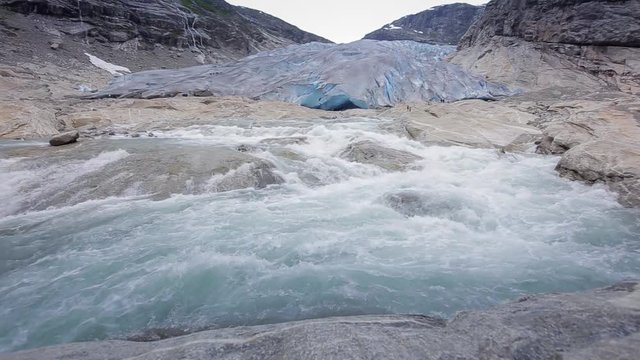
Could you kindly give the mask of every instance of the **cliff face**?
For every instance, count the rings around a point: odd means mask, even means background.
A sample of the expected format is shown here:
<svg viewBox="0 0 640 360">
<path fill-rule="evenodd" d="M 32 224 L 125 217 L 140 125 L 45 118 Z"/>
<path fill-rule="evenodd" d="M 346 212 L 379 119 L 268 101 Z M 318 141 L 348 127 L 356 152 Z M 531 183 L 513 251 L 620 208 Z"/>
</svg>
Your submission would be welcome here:
<svg viewBox="0 0 640 360">
<path fill-rule="evenodd" d="M 577 0 L 494 0 L 487 4 L 484 13 L 470 28 L 459 43 L 459 51 L 452 61 L 484 75 L 489 79 L 503 81 L 529 89 L 541 89 L 554 86 L 593 89 L 601 87 L 635 93 L 640 89 L 640 13 L 640 2 L 636 0 L 622 0 L 618 1 L 602 0 L 581 1 Z"/>
<path fill-rule="evenodd" d="M 483 7 L 460 3 L 440 6 L 412 15 L 406 16 L 391 23 L 380 29 L 366 35 L 364 39 L 381 40 L 410 40 L 427 43 L 456 45 L 477 17 L 482 13 Z"/>
<path fill-rule="evenodd" d="M 485 43 L 495 36 L 515 37 L 531 42 L 556 43 L 578 45 L 638 47 L 640 43 L 640 2 L 636 0 L 593 0 L 589 1 L 579 0 L 495 0 L 487 4 L 485 13 L 464 36 L 460 42 L 460 47 L 465 48 L 481 43 Z"/>
<path fill-rule="evenodd" d="M 167 49 L 176 52 L 190 51 L 194 53 L 195 63 L 216 62 L 240 58 L 253 53 L 297 43 L 304 43 L 314 41 L 325 42 L 329 40 L 305 32 L 279 19 L 255 10 L 230 5 L 222 0 L 8 0 L 0 0 L 4 22 L 19 22 L 17 26 L 7 26 L 8 36 L 25 38 L 32 43 L 28 37 L 37 37 L 39 31 L 58 38 L 50 42 L 67 43 L 82 43 L 88 52 L 93 47 L 108 46 L 117 50 L 138 50 L 155 51 L 159 49 Z M 17 18 L 17 14 L 26 15 L 28 22 Z M 186 65 L 192 65 L 186 61 L 182 61 Z M 103 51 L 106 55 L 112 51 Z"/>
</svg>

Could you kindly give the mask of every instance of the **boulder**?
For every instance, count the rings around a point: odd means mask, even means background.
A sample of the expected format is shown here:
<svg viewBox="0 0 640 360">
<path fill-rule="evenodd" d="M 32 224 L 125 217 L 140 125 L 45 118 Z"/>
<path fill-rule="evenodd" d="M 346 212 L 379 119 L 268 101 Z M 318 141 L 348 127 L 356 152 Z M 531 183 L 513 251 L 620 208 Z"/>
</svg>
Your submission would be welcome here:
<svg viewBox="0 0 640 360">
<path fill-rule="evenodd" d="M 60 146 L 69 144 L 74 143 L 78 140 L 79 136 L 79 132 L 76 130 L 72 131 L 68 132 L 62 133 L 51 138 L 49 142 L 51 146 Z"/>
<path fill-rule="evenodd" d="M 389 148 L 376 144 L 371 141 L 362 141 L 356 143 L 350 144 L 346 150 L 339 157 L 354 162 L 375 165 L 389 171 L 400 171 L 408 169 L 414 162 L 423 158 L 409 152 Z"/>
<path fill-rule="evenodd" d="M 636 97 L 618 93 L 600 93 L 581 100 L 553 101 L 544 107 L 544 111 L 539 113 L 539 126 L 544 129 L 545 137 L 538 146 L 537 152 L 544 154 L 563 155 L 556 169 L 561 176 L 591 184 L 600 183 L 605 184 L 618 193 L 620 203 L 626 206 L 640 206 L 640 146 L 637 140 L 640 136 L 637 111 L 640 107 L 640 102 Z"/>
<path fill-rule="evenodd" d="M 408 217 L 422 216 L 443 217 L 451 217 L 458 211 L 463 208 L 464 202 L 459 199 L 450 198 L 441 194 L 426 194 L 411 190 L 402 191 L 385 194 L 382 198 L 382 202 L 397 212 Z"/>
</svg>

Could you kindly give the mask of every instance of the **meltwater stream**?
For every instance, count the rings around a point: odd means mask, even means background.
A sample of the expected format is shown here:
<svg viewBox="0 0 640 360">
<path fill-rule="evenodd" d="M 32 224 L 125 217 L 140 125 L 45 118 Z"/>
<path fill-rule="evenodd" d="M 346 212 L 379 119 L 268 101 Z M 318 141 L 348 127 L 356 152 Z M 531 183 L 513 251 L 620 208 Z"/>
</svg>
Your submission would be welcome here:
<svg viewBox="0 0 640 360">
<path fill-rule="evenodd" d="M 31 193 L 42 194 L 113 165 L 130 155 L 120 146 L 164 141 L 209 149 L 243 146 L 255 156 L 271 162 L 285 182 L 264 188 L 174 196 L 160 200 L 139 193 L 29 211 L 5 211 L 0 224 L 0 352 L 68 342 L 128 337 L 155 328 L 197 329 L 269 323 L 341 315 L 396 313 L 420 313 L 447 316 L 464 309 L 485 308 L 533 292 L 572 291 L 597 287 L 640 274 L 640 213 L 618 206 L 613 195 L 601 186 L 590 187 L 559 178 L 553 170 L 558 158 L 530 155 L 502 155 L 494 150 L 427 146 L 383 131 L 379 120 L 364 119 L 316 123 L 226 124 L 159 132 L 159 139 L 112 139 L 114 147 L 88 159 L 61 159 L 30 169 L 26 158 L 0 157 L 0 176 L 5 204 L 27 202 Z M 339 157 L 350 143 L 365 140 L 423 157 L 405 172 L 387 172 L 374 165 L 354 163 Z M 5 142 L 0 149 L 6 154 L 17 147 L 34 145 Z M 63 171 L 65 165 L 73 164 L 73 171 Z"/>
</svg>

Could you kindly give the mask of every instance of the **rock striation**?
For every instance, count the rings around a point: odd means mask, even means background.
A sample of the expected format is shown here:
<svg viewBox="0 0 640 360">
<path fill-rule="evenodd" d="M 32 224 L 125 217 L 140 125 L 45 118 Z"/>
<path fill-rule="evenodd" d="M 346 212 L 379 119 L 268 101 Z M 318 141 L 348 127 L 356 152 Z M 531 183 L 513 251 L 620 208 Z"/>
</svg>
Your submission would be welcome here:
<svg viewBox="0 0 640 360">
<path fill-rule="evenodd" d="M 394 21 L 377 30 L 366 35 L 364 39 L 393 41 L 396 40 L 409 40 L 426 43 L 437 44 L 457 45 L 459 41 L 483 10 L 484 6 L 475 6 L 463 3 L 455 3 L 446 5 L 438 6 L 416 14 L 406 16 L 400 19 Z"/>
<path fill-rule="evenodd" d="M 529 42 L 568 44 L 579 46 L 611 46 L 640 47 L 640 3 L 633 0 L 612 1 L 606 0 L 540 0 L 536 1 L 522 0 L 493 0 L 486 5 L 486 11 L 460 41 L 460 47 L 464 49 L 479 43 L 486 43 L 496 36 L 513 37 L 523 39 Z"/>
<path fill-rule="evenodd" d="M 280 324 L 212 330 L 154 342 L 108 341 L 70 344 L 0 355 L 1 360 L 60 359 L 100 360 L 129 358 L 144 359 L 228 359 L 249 358 L 272 359 L 330 358 L 351 359 L 485 359 L 511 358 L 516 359 L 602 359 L 614 355 L 620 359 L 632 359 L 636 357 L 640 336 L 640 290 L 636 282 L 625 282 L 606 288 L 585 293 L 540 295 L 525 296 L 515 302 L 499 306 L 491 310 L 461 312 L 449 320 L 427 316 L 396 315 L 364 316 L 322 319 Z"/>
</svg>

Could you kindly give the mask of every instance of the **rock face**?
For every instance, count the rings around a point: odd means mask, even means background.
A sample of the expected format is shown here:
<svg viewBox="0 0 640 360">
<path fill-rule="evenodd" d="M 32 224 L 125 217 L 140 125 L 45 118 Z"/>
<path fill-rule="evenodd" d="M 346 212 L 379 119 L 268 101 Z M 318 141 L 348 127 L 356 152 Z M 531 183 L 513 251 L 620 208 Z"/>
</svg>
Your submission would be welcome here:
<svg viewBox="0 0 640 360">
<path fill-rule="evenodd" d="M 79 137 L 79 132 L 76 130 L 68 132 L 67 132 L 57 135 L 52 138 L 51 138 L 49 142 L 51 146 L 60 146 L 75 143 Z"/>
<path fill-rule="evenodd" d="M 484 311 L 462 312 L 450 320 L 424 316 L 365 316 L 323 319 L 273 325 L 213 330 L 155 342 L 140 343 L 125 341 L 112 341 L 71 344 L 19 352 L 0 356 L 4 360 L 57 359 L 118 359 L 134 357 L 138 359 L 226 359 L 250 358 L 271 359 L 331 358 L 350 359 L 485 359 L 511 358 L 518 359 L 599 359 L 613 356 L 619 359 L 636 359 L 640 335 L 640 290 L 636 282 L 626 282 L 604 289 L 578 294 L 557 294 L 524 297 L 515 302 Z"/>
<path fill-rule="evenodd" d="M 628 206 L 637 206 L 640 202 L 640 151 L 636 139 L 639 132 L 637 96 L 640 90 L 640 1 L 572 0 L 495 0 L 487 4 L 483 14 L 461 39 L 458 50 L 449 60 L 483 76 L 488 80 L 498 81 L 527 90 L 531 93 L 508 100 L 512 104 L 537 116 L 533 124 L 541 128 L 546 136 L 540 143 L 538 153 L 563 155 L 557 169 L 562 176 L 591 183 L 605 183 L 620 193 L 620 202 Z"/>
<path fill-rule="evenodd" d="M 513 94 L 511 90 L 500 84 L 487 82 L 441 60 L 453 48 L 410 42 L 382 42 L 363 40 L 351 44 L 337 45 L 315 43 L 293 46 L 258 54 L 227 65 L 209 65 L 176 70 L 161 70 L 141 72 L 114 79 L 108 87 L 91 96 L 92 98 L 115 97 L 153 98 L 180 95 L 237 95 L 268 100 L 278 100 L 326 110 L 338 110 L 387 106 L 392 106 L 404 101 L 429 101 L 446 102 L 471 98 L 493 99 L 498 96 Z"/>
<path fill-rule="evenodd" d="M 426 43 L 456 45 L 465 33 L 483 10 L 484 6 L 476 6 L 460 3 L 438 6 L 428 10 L 396 20 L 380 29 L 366 35 L 364 39 L 381 40 L 409 40 Z"/>
<path fill-rule="evenodd" d="M 539 89 L 555 86 L 591 89 L 605 86 L 628 92 L 637 92 L 640 85 L 640 33 L 640 3 L 634 0 L 620 1 L 593 0 L 589 1 L 559 0 L 528 1 L 524 0 L 495 0 L 487 4 L 485 11 L 462 38 L 459 45 L 459 53 L 454 56 L 452 61 L 484 75 L 489 79 L 502 81 L 529 89 Z"/>
<path fill-rule="evenodd" d="M 486 12 L 462 39 L 460 43 L 461 49 L 480 43 L 485 43 L 495 36 L 513 37 L 523 39 L 530 42 L 536 42 L 597 46 L 640 47 L 640 2 L 633 0 L 612 1 L 604 0 L 540 0 L 536 1 L 522 0 L 493 0 L 486 5 Z"/>
<path fill-rule="evenodd" d="M 56 55 L 61 58 L 73 54 L 79 58 L 82 53 L 75 48 L 82 47 L 86 51 L 106 60 L 136 69 L 176 65 L 184 66 L 237 59 L 256 52 L 297 43 L 305 43 L 315 41 L 324 42 L 328 40 L 303 31 L 279 19 L 255 10 L 233 6 L 222 0 L 81 0 L 0 0 L 0 8 L 4 14 L 2 22 L 7 35 L 36 45 L 38 36 L 48 38 L 50 43 L 67 50 Z M 49 45 L 45 48 L 37 46 L 29 50 L 36 56 L 52 51 Z M 24 14 L 28 18 L 21 17 L 15 14 Z M 17 49 L 22 53 L 28 50 Z"/>
</svg>

